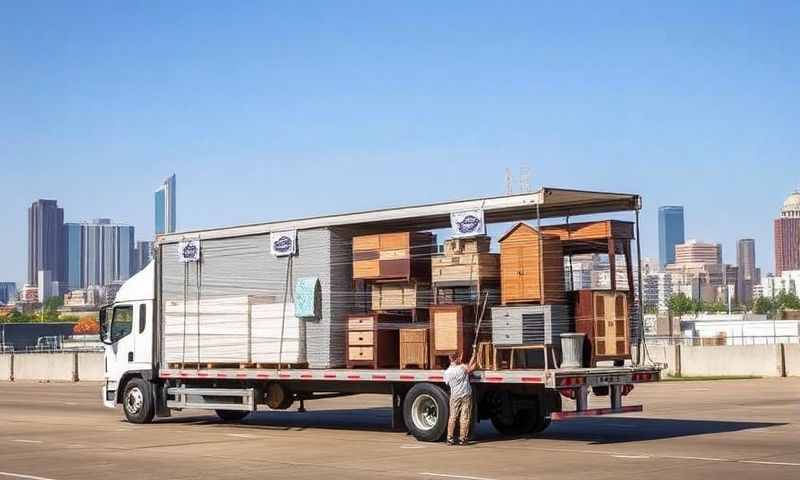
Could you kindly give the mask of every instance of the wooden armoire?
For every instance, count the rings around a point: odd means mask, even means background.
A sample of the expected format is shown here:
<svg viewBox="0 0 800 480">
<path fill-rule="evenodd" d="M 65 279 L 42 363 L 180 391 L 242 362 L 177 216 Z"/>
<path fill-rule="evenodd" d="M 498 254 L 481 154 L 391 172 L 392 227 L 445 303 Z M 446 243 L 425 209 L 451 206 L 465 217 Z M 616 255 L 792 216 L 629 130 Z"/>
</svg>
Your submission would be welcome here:
<svg viewBox="0 0 800 480">
<path fill-rule="evenodd" d="M 598 361 L 613 360 L 622 360 L 631 358 L 630 345 L 630 320 L 629 297 L 628 292 L 622 291 L 600 290 L 579 290 L 572 293 L 575 311 L 576 332 L 586 334 L 586 340 L 584 346 L 583 362 L 585 367 L 595 367 Z"/>
<path fill-rule="evenodd" d="M 505 305 L 516 303 L 565 304 L 564 259 L 561 241 L 556 235 L 542 235 L 534 228 L 524 223 L 519 223 L 499 239 L 500 249 L 501 304 Z"/>
</svg>

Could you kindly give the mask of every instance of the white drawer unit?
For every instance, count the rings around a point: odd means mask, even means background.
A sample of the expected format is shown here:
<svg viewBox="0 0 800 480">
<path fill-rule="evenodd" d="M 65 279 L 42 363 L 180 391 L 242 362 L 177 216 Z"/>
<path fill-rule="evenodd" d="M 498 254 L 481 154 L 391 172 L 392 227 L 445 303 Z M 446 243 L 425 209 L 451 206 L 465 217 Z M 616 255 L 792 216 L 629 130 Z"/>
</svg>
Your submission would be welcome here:
<svg viewBox="0 0 800 480">
<path fill-rule="evenodd" d="M 560 334 L 574 331 L 574 322 L 571 316 L 569 305 L 528 305 L 527 306 L 497 307 L 492 307 L 492 340 L 494 345 L 548 345 L 560 343 Z"/>
</svg>

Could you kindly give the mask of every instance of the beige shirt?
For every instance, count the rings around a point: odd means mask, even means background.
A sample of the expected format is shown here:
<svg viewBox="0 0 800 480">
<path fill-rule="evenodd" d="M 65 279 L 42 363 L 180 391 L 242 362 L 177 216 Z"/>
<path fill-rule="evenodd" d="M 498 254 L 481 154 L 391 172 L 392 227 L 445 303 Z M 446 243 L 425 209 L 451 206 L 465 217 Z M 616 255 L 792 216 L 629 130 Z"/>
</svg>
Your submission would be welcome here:
<svg viewBox="0 0 800 480">
<path fill-rule="evenodd" d="M 451 364 L 444 373 L 444 380 L 450 389 L 451 395 L 451 399 L 459 399 L 471 395 L 471 389 L 469 375 L 467 371 L 467 367 L 463 364 Z"/>
</svg>

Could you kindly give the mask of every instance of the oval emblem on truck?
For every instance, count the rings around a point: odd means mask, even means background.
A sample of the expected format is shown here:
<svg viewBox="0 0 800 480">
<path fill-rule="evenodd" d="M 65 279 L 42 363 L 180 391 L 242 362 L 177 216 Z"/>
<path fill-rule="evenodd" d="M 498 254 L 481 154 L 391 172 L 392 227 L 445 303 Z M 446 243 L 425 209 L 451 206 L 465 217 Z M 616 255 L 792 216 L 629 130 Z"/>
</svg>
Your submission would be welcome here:
<svg viewBox="0 0 800 480">
<path fill-rule="evenodd" d="M 183 247 L 182 254 L 184 259 L 195 259 L 197 256 L 197 245 L 193 242 L 189 242 Z"/>
<path fill-rule="evenodd" d="M 471 233 L 477 230 L 480 226 L 481 222 L 479 218 L 473 215 L 466 215 L 460 221 L 456 222 L 460 233 Z"/>
<path fill-rule="evenodd" d="M 293 242 L 289 236 L 283 235 L 273 242 L 273 249 L 277 252 L 284 253 L 292 250 Z"/>
</svg>

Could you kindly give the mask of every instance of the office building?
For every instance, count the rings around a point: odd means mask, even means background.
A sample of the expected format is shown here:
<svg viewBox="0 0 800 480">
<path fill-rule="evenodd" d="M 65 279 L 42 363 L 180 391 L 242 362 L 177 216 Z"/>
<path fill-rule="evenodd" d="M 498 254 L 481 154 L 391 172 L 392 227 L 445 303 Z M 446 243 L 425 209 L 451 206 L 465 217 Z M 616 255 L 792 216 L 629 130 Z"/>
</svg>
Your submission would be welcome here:
<svg viewBox="0 0 800 480">
<path fill-rule="evenodd" d="M 790 270 L 800 270 L 800 191 L 794 191 L 784 202 L 779 218 L 775 219 L 774 224 L 775 259 L 775 275 L 780 276 L 783 271 Z"/>
<path fill-rule="evenodd" d="M 755 263 L 755 239 L 740 239 L 737 243 L 738 286 L 737 287 L 740 296 L 739 301 L 744 304 L 751 304 L 753 299 L 753 288 L 760 279 L 759 273 Z"/>
<path fill-rule="evenodd" d="M 68 284 L 70 289 L 109 285 L 113 282 L 126 280 L 135 273 L 134 240 L 134 226 L 112 223 L 110 219 L 100 218 L 91 222 L 66 224 L 65 229 L 67 260 L 66 258 Z"/>
<path fill-rule="evenodd" d="M 17 291 L 15 282 L 0 282 L 0 304 L 4 304 L 15 303 Z"/>
<path fill-rule="evenodd" d="M 173 233 L 176 229 L 176 178 L 174 174 L 165 179 L 161 186 L 155 191 L 155 234 Z"/>
<path fill-rule="evenodd" d="M 52 271 L 46 270 L 39 270 L 37 277 L 37 282 L 36 286 L 38 290 L 38 300 L 43 303 L 53 297 L 61 296 L 62 292 L 61 289 L 62 287 L 60 282 L 54 279 L 55 278 Z"/>
<path fill-rule="evenodd" d="M 675 245 L 675 255 L 674 264 L 709 263 L 722 264 L 722 248 L 721 244 L 708 243 L 700 242 L 696 240 L 689 240 L 688 242 Z"/>
<path fill-rule="evenodd" d="M 659 245 L 659 262 L 662 268 L 668 264 L 675 263 L 675 245 L 681 244 L 685 242 L 684 217 L 684 208 L 681 206 L 661 206 L 658 211 Z"/>
<path fill-rule="evenodd" d="M 134 273 L 135 273 L 143 269 L 149 263 L 152 258 L 152 254 L 153 242 L 149 241 L 137 241 L 134 250 Z"/>
<path fill-rule="evenodd" d="M 771 275 L 761 279 L 761 296 L 768 298 L 773 298 L 782 292 L 794 294 L 800 296 L 800 270 L 785 270 L 779 275 Z"/>
<path fill-rule="evenodd" d="M 27 283 L 36 287 L 39 271 L 50 271 L 54 280 L 63 280 L 65 271 L 63 249 L 63 234 L 64 214 L 63 209 L 58 207 L 56 200 L 44 200 L 40 199 L 33 203 L 28 210 L 28 250 Z"/>
</svg>

